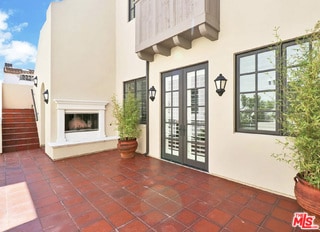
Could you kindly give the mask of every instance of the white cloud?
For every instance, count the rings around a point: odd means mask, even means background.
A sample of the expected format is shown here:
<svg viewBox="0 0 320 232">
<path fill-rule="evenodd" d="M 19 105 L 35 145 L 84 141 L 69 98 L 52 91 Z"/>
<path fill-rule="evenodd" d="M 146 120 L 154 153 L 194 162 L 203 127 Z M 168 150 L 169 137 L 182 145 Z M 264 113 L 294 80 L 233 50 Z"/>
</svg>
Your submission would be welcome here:
<svg viewBox="0 0 320 232">
<path fill-rule="evenodd" d="M 13 63 L 15 62 L 20 63 L 26 63 L 30 62 L 34 63 L 35 61 L 36 56 L 37 52 L 36 48 L 31 44 L 27 42 L 23 41 L 10 41 L 10 43 L 0 45 L 0 55 L 5 57 L 6 62 Z"/>
<path fill-rule="evenodd" d="M 12 13 L 9 12 L 7 13 L 0 10 L 0 55 L 4 60 L 5 62 L 21 64 L 25 64 L 30 62 L 35 64 L 37 50 L 35 46 L 30 43 L 25 41 L 21 41 L 13 40 L 13 36 L 11 32 L 21 32 L 24 28 L 28 26 L 27 22 L 22 23 L 18 25 L 14 25 L 12 28 L 8 27 L 7 21 Z"/>
<path fill-rule="evenodd" d="M 1 30 L 6 30 L 8 27 L 8 23 L 7 25 L 6 21 L 9 17 L 9 15 L 7 13 L 0 11 L 0 30 L 3 31 Z"/>
<path fill-rule="evenodd" d="M 13 27 L 12 30 L 14 32 L 21 32 L 23 29 L 24 28 L 28 26 L 28 24 L 29 23 L 26 22 L 22 23 L 18 25 Z"/>
</svg>

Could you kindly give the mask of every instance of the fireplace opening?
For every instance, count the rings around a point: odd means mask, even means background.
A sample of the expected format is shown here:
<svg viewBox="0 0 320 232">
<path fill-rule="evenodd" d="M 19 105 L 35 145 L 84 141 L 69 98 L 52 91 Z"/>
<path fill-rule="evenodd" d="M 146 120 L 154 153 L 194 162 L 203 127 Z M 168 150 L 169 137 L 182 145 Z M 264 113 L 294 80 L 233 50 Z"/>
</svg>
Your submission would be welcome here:
<svg viewBox="0 0 320 232">
<path fill-rule="evenodd" d="M 91 131 L 95 131 L 99 130 L 98 115 L 98 113 L 66 113 L 65 116 L 65 132 L 68 133 L 74 132 Z"/>
</svg>

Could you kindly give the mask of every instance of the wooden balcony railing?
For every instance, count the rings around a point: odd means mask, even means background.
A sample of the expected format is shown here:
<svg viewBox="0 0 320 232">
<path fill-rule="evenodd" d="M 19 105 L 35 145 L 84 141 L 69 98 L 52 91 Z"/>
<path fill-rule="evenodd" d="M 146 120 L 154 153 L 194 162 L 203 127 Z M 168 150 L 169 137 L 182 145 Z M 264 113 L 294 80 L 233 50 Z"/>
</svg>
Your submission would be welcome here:
<svg viewBox="0 0 320 232">
<path fill-rule="evenodd" d="M 149 61 L 153 61 L 155 53 L 167 56 L 171 55 L 171 47 L 180 46 L 186 49 L 190 49 L 192 40 L 203 36 L 213 41 L 218 39 L 218 34 L 220 30 L 220 0 L 138 0 L 135 5 L 136 13 L 135 26 L 136 24 L 136 52 L 141 59 Z"/>
</svg>

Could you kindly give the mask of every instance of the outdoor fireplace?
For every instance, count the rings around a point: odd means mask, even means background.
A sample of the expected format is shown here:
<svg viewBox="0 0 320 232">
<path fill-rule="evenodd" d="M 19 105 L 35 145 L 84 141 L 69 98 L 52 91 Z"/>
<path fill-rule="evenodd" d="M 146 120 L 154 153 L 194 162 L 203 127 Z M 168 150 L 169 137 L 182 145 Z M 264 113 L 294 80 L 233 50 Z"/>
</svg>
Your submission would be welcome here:
<svg viewBox="0 0 320 232">
<path fill-rule="evenodd" d="M 64 100 L 59 99 L 58 101 L 56 98 L 57 108 L 57 143 L 62 144 L 68 144 L 74 142 L 87 142 L 98 141 L 106 138 L 105 131 L 105 111 L 107 103 L 108 102 L 96 101 Z"/>
</svg>

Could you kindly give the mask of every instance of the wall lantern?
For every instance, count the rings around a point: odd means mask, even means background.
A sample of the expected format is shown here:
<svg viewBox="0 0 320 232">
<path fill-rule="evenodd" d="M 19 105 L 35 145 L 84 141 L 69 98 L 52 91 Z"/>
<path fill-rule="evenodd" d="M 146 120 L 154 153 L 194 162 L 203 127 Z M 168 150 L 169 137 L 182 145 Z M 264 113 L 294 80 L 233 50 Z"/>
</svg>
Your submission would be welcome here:
<svg viewBox="0 0 320 232">
<path fill-rule="evenodd" d="M 44 101 L 47 105 L 48 104 L 49 98 L 49 94 L 48 89 L 43 92 Z"/>
<path fill-rule="evenodd" d="M 151 101 L 154 101 L 155 99 L 156 94 L 156 90 L 154 86 L 152 86 L 149 90 L 149 96 L 151 97 L 149 97 Z"/>
<path fill-rule="evenodd" d="M 36 88 L 38 84 L 38 79 L 36 75 L 33 79 L 34 85 Z"/>
<path fill-rule="evenodd" d="M 221 73 L 214 81 L 215 83 L 216 91 L 220 97 L 221 95 L 222 97 L 222 95 L 225 91 L 226 84 L 227 80 Z"/>
</svg>

